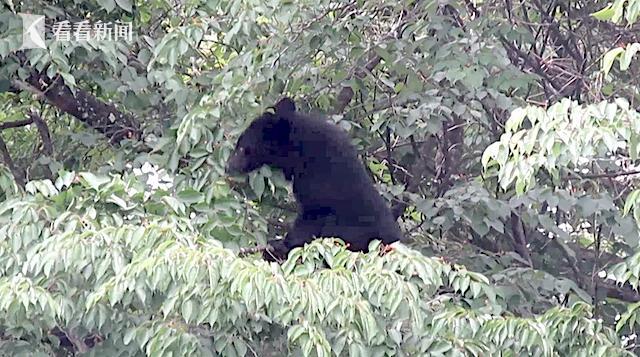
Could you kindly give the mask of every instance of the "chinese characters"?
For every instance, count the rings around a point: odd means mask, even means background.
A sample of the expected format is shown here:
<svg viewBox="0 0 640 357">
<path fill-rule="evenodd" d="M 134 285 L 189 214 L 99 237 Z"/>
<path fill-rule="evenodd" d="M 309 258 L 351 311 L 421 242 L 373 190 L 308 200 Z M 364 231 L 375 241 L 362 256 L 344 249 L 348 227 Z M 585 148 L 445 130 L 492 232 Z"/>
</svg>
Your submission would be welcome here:
<svg viewBox="0 0 640 357">
<path fill-rule="evenodd" d="M 132 41 L 132 26 L 131 22 L 105 22 L 99 21 L 92 23 L 86 20 L 74 23 L 67 21 L 62 21 L 54 23 L 52 27 L 53 36 L 54 40 L 59 41 L 116 41 L 121 40 Z"/>
</svg>

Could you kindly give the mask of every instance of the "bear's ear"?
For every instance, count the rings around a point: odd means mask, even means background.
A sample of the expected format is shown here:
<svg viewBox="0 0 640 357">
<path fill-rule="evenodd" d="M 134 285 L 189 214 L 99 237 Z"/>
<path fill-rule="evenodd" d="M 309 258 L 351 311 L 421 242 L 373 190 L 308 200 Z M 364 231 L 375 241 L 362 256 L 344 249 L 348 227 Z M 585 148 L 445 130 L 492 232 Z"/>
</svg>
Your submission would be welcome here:
<svg viewBox="0 0 640 357">
<path fill-rule="evenodd" d="M 286 98 L 283 98 L 274 105 L 275 113 L 281 115 L 290 113 L 294 113 L 296 110 L 295 102 L 290 98 L 288 97 L 284 97 Z"/>
</svg>

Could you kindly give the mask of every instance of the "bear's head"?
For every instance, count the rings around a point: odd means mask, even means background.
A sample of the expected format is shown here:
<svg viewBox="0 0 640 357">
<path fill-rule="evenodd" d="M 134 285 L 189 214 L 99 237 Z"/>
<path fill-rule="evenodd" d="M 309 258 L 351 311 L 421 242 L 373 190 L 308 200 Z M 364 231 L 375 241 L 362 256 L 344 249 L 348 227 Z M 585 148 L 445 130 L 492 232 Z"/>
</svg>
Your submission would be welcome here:
<svg viewBox="0 0 640 357">
<path fill-rule="evenodd" d="M 295 103 L 289 98 L 284 98 L 266 112 L 253 121 L 238 139 L 236 146 L 228 161 L 226 171 L 230 174 L 244 174 L 259 168 L 264 165 L 271 165 L 282 168 L 282 164 L 286 162 L 291 152 L 291 142 L 290 138 L 292 121 L 295 110 Z"/>
</svg>

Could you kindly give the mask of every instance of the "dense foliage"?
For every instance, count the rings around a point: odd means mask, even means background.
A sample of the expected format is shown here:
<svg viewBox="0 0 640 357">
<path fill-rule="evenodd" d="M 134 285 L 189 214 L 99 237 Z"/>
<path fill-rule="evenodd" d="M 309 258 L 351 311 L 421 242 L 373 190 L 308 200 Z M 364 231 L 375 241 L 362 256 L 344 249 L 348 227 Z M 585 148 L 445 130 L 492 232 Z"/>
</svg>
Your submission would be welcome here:
<svg viewBox="0 0 640 357">
<path fill-rule="evenodd" d="M 387 1 L 228 1 L 33 0 L 5 3 L 0 18 L 0 221 L 0 355 L 266 355 L 398 355 L 613 356 L 637 354 L 636 331 L 640 322 L 640 167 L 640 89 L 638 0 L 616 0 L 607 5 L 594 1 Z M 296 211 L 290 187 L 280 172 L 265 167 L 244 178 L 226 176 L 223 168 L 236 139 L 248 122 L 283 95 L 295 97 L 302 111 L 320 112 L 349 132 L 383 195 L 392 205 L 409 240 L 386 254 L 348 252 L 340 241 L 328 237 L 296 250 L 282 265 L 263 261 L 259 252 L 267 240 L 283 234 Z M 132 40 L 63 40 L 50 36 L 61 21 L 132 24 Z M 22 49 L 22 19 L 17 13 L 43 14 L 47 23 L 47 49 Z"/>
</svg>

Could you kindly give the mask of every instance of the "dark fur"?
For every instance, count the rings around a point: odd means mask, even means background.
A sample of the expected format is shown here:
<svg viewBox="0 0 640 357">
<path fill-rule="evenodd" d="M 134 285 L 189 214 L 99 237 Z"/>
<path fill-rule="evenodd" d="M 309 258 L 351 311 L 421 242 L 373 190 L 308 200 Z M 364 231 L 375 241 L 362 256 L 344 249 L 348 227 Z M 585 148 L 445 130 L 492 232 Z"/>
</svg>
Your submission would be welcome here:
<svg viewBox="0 0 640 357">
<path fill-rule="evenodd" d="M 402 239 L 402 234 L 388 206 L 375 188 L 346 132 L 329 122 L 298 113 L 292 100 L 286 97 L 274 106 L 274 113 L 266 112 L 251 123 L 240 137 L 228 163 L 227 172 L 234 174 L 250 172 L 264 165 L 282 169 L 287 179 L 293 181 L 293 189 L 299 208 L 297 219 L 283 242 L 269 241 L 283 258 L 292 248 L 301 246 L 317 237 L 337 237 L 349 244 L 349 249 L 355 251 L 367 251 L 369 242 L 374 239 L 381 239 L 383 243 L 389 244 Z"/>
</svg>

